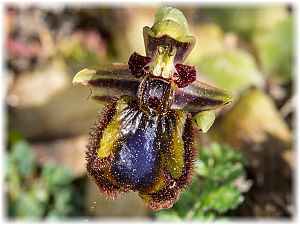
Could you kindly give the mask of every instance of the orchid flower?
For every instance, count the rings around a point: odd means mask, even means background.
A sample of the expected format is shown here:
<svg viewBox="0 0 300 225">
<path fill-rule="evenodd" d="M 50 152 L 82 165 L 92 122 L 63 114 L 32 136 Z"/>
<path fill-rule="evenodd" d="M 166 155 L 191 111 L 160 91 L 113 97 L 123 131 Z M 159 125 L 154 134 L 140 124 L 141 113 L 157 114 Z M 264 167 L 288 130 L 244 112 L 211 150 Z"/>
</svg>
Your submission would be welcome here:
<svg viewBox="0 0 300 225">
<path fill-rule="evenodd" d="M 100 113 L 90 133 L 90 139 L 86 153 L 88 175 L 97 185 L 102 193 L 113 200 L 120 194 L 131 190 L 139 193 L 146 206 L 153 210 L 158 210 L 172 207 L 177 200 L 180 194 L 190 183 L 192 179 L 193 163 L 197 154 L 195 143 L 197 130 L 207 131 L 214 121 L 214 110 L 232 101 L 232 95 L 224 90 L 198 81 L 196 67 L 182 64 L 195 45 L 195 37 L 189 35 L 188 23 L 182 12 L 177 9 L 165 6 L 156 13 L 154 24 L 151 28 L 146 26 L 143 30 L 146 53 L 146 57 L 134 52 L 130 57 L 127 64 L 116 63 L 103 66 L 99 68 L 88 68 L 77 73 L 73 80 L 73 84 L 83 84 L 91 87 L 91 94 L 89 98 L 101 103 L 107 104 L 106 108 Z"/>
</svg>

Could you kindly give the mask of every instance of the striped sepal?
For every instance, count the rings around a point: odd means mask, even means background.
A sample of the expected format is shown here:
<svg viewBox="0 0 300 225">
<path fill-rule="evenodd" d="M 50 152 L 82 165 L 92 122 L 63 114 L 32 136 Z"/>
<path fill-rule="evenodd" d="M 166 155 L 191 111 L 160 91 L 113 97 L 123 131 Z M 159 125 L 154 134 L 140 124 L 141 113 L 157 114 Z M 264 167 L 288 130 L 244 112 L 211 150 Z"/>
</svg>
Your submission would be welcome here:
<svg viewBox="0 0 300 225">
<path fill-rule="evenodd" d="M 129 69 L 127 64 L 117 63 L 113 63 L 115 64 L 110 64 L 99 67 L 93 67 L 84 69 L 77 73 L 73 79 L 73 84 L 81 84 L 86 85 L 90 87 L 91 91 L 89 98 L 98 102 L 103 103 L 110 101 L 113 97 L 122 95 L 135 96 L 139 86 L 140 80 L 134 77 L 131 73 Z"/>
<path fill-rule="evenodd" d="M 196 80 L 191 84 L 185 88 L 177 89 L 175 95 L 175 101 L 172 108 L 181 108 L 195 114 L 201 111 L 213 110 L 231 102 L 233 97 L 230 93 L 224 90 L 207 84 Z"/>
</svg>

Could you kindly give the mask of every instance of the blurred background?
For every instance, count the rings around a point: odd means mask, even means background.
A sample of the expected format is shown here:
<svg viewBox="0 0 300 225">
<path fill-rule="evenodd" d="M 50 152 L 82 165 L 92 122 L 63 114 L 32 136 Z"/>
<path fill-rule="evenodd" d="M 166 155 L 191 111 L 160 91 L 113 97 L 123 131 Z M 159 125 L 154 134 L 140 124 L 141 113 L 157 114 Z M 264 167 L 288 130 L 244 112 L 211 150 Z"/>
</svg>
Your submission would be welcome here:
<svg viewBox="0 0 300 225">
<path fill-rule="evenodd" d="M 270 5 L 232 6 L 170 5 L 183 11 L 190 25 L 190 33 L 197 37 L 196 45 L 185 64 L 196 65 L 201 80 L 228 90 L 234 94 L 234 102 L 218 111 L 216 121 L 208 133 L 200 137 L 199 159 L 196 164 L 194 182 L 181 196 L 179 201 L 172 209 L 153 212 L 146 209 L 136 193 L 125 194 L 118 200 L 110 201 L 101 196 L 95 184 L 87 177 L 85 167 L 85 146 L 88 142 L 88 131 L 103 106 L 86 100 L 90 90 L 82 85 L 72 86 L 72 78 L 79 70 L 94 65 L 101 65 L 112 62 L 127 62 L 129 57 L 134 51 L 145 55 L 142 31 L 143 26 L 153 26 L 155 12 L 164 5 L 141 6 L 127 5 L 117 7 L 108 5 L 52 5 L 6 4 L 3 12 L 4 34 L 5 118 L 5 211 L 8 219 L 30 219 L 43 220 L 78 219 L 87 220 L 120 218 L 154 220 L 175 220 L 262 219 L 291 219 L 295 213 L 294 172 L 295 163 L 294 132 L 295 97 L 294 90 L 295 69 L 294 10 L 292 5 Z"/>
</svg>

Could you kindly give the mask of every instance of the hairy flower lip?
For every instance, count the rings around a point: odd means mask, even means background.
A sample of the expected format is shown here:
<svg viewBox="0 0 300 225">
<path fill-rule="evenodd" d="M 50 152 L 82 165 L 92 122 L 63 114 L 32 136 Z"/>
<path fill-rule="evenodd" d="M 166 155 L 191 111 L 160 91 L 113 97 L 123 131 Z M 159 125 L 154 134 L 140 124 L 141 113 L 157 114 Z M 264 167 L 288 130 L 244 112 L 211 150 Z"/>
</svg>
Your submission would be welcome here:
<svg viewBox="0 0 300 225">
<path fill-rule="evenodd" d="M 98 158 L 97 151 L 99 148 L 99 144 L 103 133 L 115 113 L 116 101 L 121 98 L 115 98 L 106 107 L 103 113 L 99 114 L 95 124 L 90 133 L 90 139 L 86 154 L 88 175 L 97 185 L 101 192 L 110 198 L 115 199 L 121 194 L 130 190 L 138 192 L 145 202 L 148 207 L 153 210 L 158 210 L 172 207 L 177 200 L 181 191 L 185 189 L 191 182 L 193 177 L 192 166 L 197 154 L 195 146 L 195 136 L 198 132 L 193 125 L 191 121 L 191 115 L 186 111 L 187 118 L 183 133 L 184 147 L 185 150 L 184 157 L 185 162 L 181 176 L 177 178 L 173 178 L 170 172 L 164 167 L 160 167 L 165 184 L 165 187 L 159 191 L 148 193 L 142 190 L 138 190 L 133 187 L 115 181 L 113 182 L 106 176 L 105 167 L 115 163 L 115 159 L 114 154 L 102 159 Z"/>
</svg>

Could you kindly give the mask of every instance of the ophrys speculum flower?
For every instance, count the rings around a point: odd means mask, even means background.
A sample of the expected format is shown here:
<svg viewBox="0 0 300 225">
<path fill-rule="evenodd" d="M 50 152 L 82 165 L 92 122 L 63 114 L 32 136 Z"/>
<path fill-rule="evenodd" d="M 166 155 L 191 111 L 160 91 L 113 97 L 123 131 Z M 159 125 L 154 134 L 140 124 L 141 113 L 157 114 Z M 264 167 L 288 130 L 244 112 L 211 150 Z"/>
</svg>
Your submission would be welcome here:
<svg viewBox="0 0 300 225">
<path fill-rule="evenodd" d="M 154 210 L 172 207 L 178 198 L 179 194 L 191 182 L 193 164 L 196 155 L 195 144 L 196 122 L 205 133 L 214 121 L 213 110 L 230 102 L 232 98 L 230 94 L 223 90 L 209 85 L 196 80 L 196 69 L 192 66 L 182 64 L 194 46 L 195 38 L 189 35 L 187 22 L 183 14 L 177 9 L 166 7 L 158 10 L 153 27 L 144 27 L 144 36 L 146 56 L 142 56 L 136 53 L 131 55 L 127 64 L 110 64 L 97 69 L 91 68 L 80 71 L 73 79 L 74 84 L 80 83 L 90 86 L 92 92 L 90 96 L 94 100 L 102 102 L 108 102 L 106 108 L 100 115 L 90 133 L 90 140 L 86 154 L 88 175 L 98 186 L 101 192 L 113 199 L 121 193 L 131 190 L 138 192 L 140 196 L 148 207 Z"/>
</svg>

